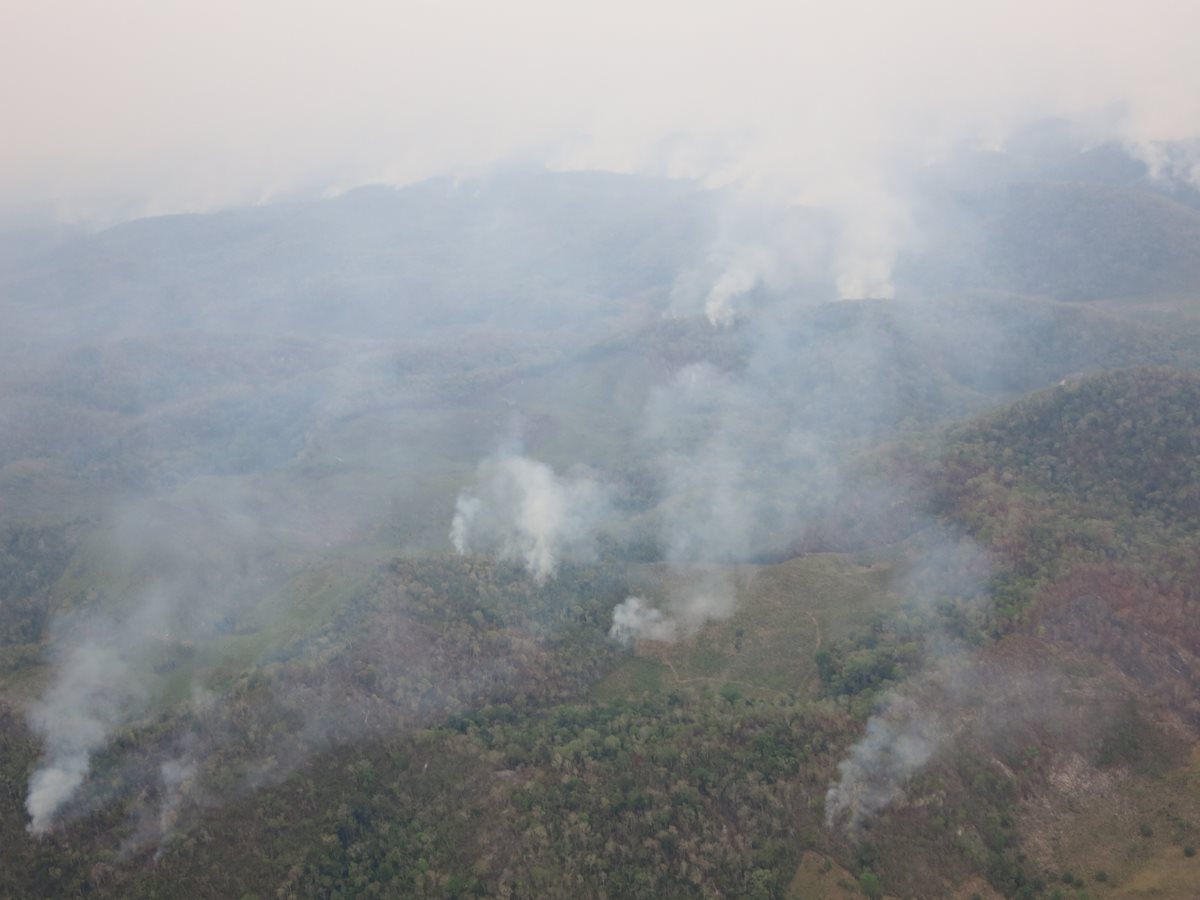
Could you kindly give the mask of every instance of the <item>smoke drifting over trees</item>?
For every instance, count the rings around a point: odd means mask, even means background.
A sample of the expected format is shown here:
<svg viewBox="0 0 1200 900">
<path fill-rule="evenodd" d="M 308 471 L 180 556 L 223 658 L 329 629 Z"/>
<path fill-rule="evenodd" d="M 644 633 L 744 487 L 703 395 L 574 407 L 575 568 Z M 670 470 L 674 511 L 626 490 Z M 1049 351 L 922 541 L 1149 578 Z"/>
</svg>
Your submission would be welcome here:
<svg viewBox="0 0 1200 900">
<path fill-rule="evenodd" d="M 0 292 L 0 702 L 0 771 L 12 802 L 0 806 L 0 895 L 154 896 L 164 883 L 204 895 L 556 895 L 785 897 L 803 891 L 809 852 L 876 892 L 966 896 L 983 879 L 1004 896 L 1039 897 L 1067 852 L 1028 798 L 1060 811 L 1062 771 L 1080 771 L 1136 808 L 1196 739 L 1197 471 L 1200 346 L 1200 7 L 1193 3 L 869 3 L 809 8 L 755 1 L 735 16 L 714 4 L 491 5 L 470 1 L 418 10 L 368 2 L 352 18 L 323 3 L 238 9 L 221 0 L 183 20 L 151 5 L 0 13 L 0 50 L 14 71 L 0 86 Z M 1170 811 L 1178 844 L 1200 803 Z M 262 858 L 225 865 L 245 844 Z"/>
</svg>

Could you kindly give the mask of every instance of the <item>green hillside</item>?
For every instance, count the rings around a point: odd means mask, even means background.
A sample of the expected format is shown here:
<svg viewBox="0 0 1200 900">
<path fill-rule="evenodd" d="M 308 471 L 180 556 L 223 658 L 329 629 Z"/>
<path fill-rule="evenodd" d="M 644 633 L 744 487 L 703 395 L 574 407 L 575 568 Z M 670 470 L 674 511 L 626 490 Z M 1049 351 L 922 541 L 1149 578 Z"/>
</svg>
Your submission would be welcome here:
<svg viewBox="0 0 1200 900">
<path fill-rule="evenodd" d="M 333 200 L 136 223 L 8 254 L 0 288 L 16 329 L 0 377 L 0 897 L 437 897 L 1058 898 L 1191 897 L 1200 878 L 1200 561 L 1200 335 L 1188 321 L 1197 215 L 1184 201 L 1129 178 L 1090 184 L 1031 182 L 1011 192 L 990 249 L 1013 267 L 1002 278 L 981 262 L 968 288 L 833 303 L 822 271 L 754 284 L 741 317 L 718 328 L 682 301 L 683 287 L 725 263 L 719 195 L 655 179 L 517 172 L 482 181 L 355 192 Z M 32 784 L 48 770 L 67 788 L 47 819 L 28 806 Z M 630 597 L 655 629 L 609 631 Z M 800 209 L 786 225 L 824 235 L 823 215 Z M 779 211 L 759 210 L 754 240 L 780 226 Z M 1180 301 L 1168 316 L 1145 314 L 1166 292 Z M 56 331 L 67 309 L 79 328 Z"/>
</svg>

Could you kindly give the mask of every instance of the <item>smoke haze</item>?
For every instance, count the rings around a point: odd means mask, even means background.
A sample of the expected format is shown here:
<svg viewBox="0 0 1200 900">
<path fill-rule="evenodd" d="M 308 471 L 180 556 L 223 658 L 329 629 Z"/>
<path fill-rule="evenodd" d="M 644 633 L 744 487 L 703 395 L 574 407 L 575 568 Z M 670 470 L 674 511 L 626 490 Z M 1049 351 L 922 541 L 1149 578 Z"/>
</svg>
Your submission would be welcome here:
<svg viewBox="0 0 1200 900">
<path fill-rule="evenodd" d="M 964 141 L 990 149 L 1031 121 L 1061 115 L 1084 123 L 1093 143 L 1116 138 L 1161 161 L 1158 142 L 1193 137 L 1200 115 L 1200 67 L 1188 38 L 1200 24 L 1200 12 L 1188 0 L 1160 0 L 1134 8 L 1120 1 L 962 4 L 939 0 L 902 3 L 794 4 L 756 1 L 732 17 L 724 4 L 663 3 L 565 7 L 530 0 L 502 7 L 466 0 L 448 4 L 357 4 L 353 13 L 328 4 L 122 4 L 116 8 L 50 4 L 5 7 L 0 49 L 9 74 L 0 90 L 0 118 L 10 136 L 0 157 L 0 197 L 11 208 L 43 207 L 60 220 L 106 221 L 150 213 L 200 211 L 308 190 L 327 191 L 370 182 L 403 183 L 516 158 L 560 167 L 655 173 L 736 185 L 759 196 L 833 210 L 845 224 L 836 261 L 843 296 L 889 296 L 897 247 L 904 241 L 913 175 Z M 711 315 L 722 320 L 751 275 L 740 267 L 712 286 Z M 1190 178 L 1194 162 L 1157 166 Z"/>
<path fill-rule="evenodd" d="M 856 608 L 824 646 L 817 613 L 843 577 L 883 605 L 983 616 L 995 562 L 976 540 L 939 520 L 922 474 L 937 463 L 949 426 L 1033 391 L 1102 369 L 1195 363 L 1182 335 L 1155 328 L 1153 303 L 1121 319 L 1101 304 L 1125 297 L 1194 296 L 1200 277 L 1200 6 L 1191 0 L 1016 2 L 794 3 L 603 3 L 580 8 L 546 2 L 278 3 L 53 3 L 0 10 L 0 312 L 0 516 L 6 526 L 68 522 L 89 537 L 20 600 L 36 607 L 2 664 L 47 663 L 25 710 L 32 738 L 24 814 L 43 847 L 113 796 L 126 797 L 125 849 L 168 841 L 202 811 L 283 777 L 337 741 L 402 732 L 471 708 L 510 724 L 542 704 L 593 702 L 590 690 L 648 640 L 646 683 L 716 683 L 766 643 L 772 622 L 702 648 L 712 667 L 689 679 L 651 659 L 732 626 L 756 573 L 828 553 L 828 579 L 777 571 L 776 612 L 819 653 L 867 620 Z M 931 626 L 904 683 L 856 709 L 780 664 L 766 689 L 778 700 L 798 689 L 866 729 L 831 752 L 824 813 L 833 840 L 857 836 L 964 735 L 985 744 L 1009 720 L 1034 728 L 1063 709 L 1021 704 L 1037 693 L 1040 672 L 996 661 Z M 973 719 L 990 678 L 998 682 L 994 730 Z"/>
</svg>

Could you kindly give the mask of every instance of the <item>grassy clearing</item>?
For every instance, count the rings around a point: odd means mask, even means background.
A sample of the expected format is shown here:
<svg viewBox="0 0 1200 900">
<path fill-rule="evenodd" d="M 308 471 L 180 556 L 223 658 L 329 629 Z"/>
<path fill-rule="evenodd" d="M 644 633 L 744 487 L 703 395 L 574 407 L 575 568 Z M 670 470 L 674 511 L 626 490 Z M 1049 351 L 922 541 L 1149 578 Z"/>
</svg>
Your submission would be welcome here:
<svg viewBox="0 0 1200 900">
<path fill-rule="evenodd" d="M 786 900 L 860 900 L 865 896 L 859 885 L 858 880 L 850 872 L 827 857 L 811 851 L 806 851 L 792 880 L 787 887 Z"/>
<path fill-rule="evenodd" d="M 886 565 L 867 565 L 846 554 L 814 554 L 771 566 L 742 566 L 725 569 L 738 589 L 735 613 L 725 621 L 710 623 L 693 636 L 677 643 L 639 642 L 634 655 L 599 686 L 598 696 L 614 696 L 623 690 L 642 691 L 683 685 L 733 689 L 748 695 L 815 694 L 819 681 L 814 655 L 824 643 L 839 640 L 894 602 L 887 589 L 891 568 Z M 697 577 L 696 571 L 668 571 L 663 567 L 653 567 L 647 579 L 651 595 L 680 589 L 670 579 L 686 582 Z"/>
<path fill-rule="evenodd" d="M 1124 835 L 1125 856 L 1129 861 L 1109 892 L 1099 890 L 1094 892 L 1097 897 L 1131 898 L 1194 898 L 1200 896 L 1200 855 L 1187 855 L 1186 848 L 1200 844 L 1200 744 L 1196 744 L 1187 765 L 1136 791 L 1138 818 L 1136 825 L 1128 819 L 1118 821 L 1123 831 L 1135 829 L 1132 835 Z"/>
<path fill-rule="evenodd" d="M 662 690 L 664 682 L 670 682 L 670 673 L 664 665 L 652 659 L 636 657 L 629 660 L 596 684 L 592 691 L 592 698 L 601 702 L 639 696 L 648 693 L 657 693 Z"/>
<path fill-rule="evenodd" d="M 394 546 L 381 541 L 357 543 L 349 547 L 335 546 L 318 555 L 277 537 L 271 558 L 263 564 L 258 580 L 260 590 L 250 606 L 238 610 L 239 616 L 231 630 L 204 629 L 187 640 L 172 636 L 169 627 L 147 640 L 129 664 L 136 669 L 154 700 L 152 712 L 164 712 L 190 703 L 197 686 L 220 688 L 273 653 L 284 652 L 328 621 L 367 584 L 378 566 L 394 555 Z M 131 559 L 122 550 L 117 528 L 101 524 L 83 539 L 52 591 L 59 597 L 59 609 L 85 611 L 119 624 L 157 586 L 154 559 Z M 44 643 L 0 647 L 0 691 L 7 699 L 28 701 L 44 688 L 53 673 Z"/>
<path fill-rule="evenodd" d="M 353 554 L 345 554 L 315 561 L 275 591 L 255 612 L 256 626 L 241 633 L 220 636 L 213 649 L 211 666 L 217 678 L 228 677 L 249 666 L 262 662 L 271 652 L 284 650 L 334 617 L 341 608 L 366 586 L 375 568 L 390 556 L 386 547 L 375 545 L 359 545 Z"/>
<path fill-rule="evenodd" d="M 1165 846 L 1159 848 L 1152 857 L 1120 884 L 1109 891 L 1089 887 L 1094 896 L 1116 898 L 1123 900 L 1158 898 L 1165 900 L 1190 900 L 1200 895 L 1200 857 L 1187 857 L 1179 846 Z"/>
<path fill-rule="evenodd" d="M 1184 848 L 1200 844 L 1200 745 L 1196 746 L 1187 765 L 1161 776 L 1118 771 L 1088 779 L 1073 787 L 1068 795 L 1056 798 L 1047 792 L 1025 810 L 1023 826 L 1030 849 L 1052 876 L 1061 879 L 1063 873 L 1071 873 L 1076 881 L 1075 887 L 1060 887 L 1064 897 L 1074 897 L 1080 889 L 1093 898 L 1195 898 L 1200 896 L 1200 854 L 1188 857 Z"/>
</svg>

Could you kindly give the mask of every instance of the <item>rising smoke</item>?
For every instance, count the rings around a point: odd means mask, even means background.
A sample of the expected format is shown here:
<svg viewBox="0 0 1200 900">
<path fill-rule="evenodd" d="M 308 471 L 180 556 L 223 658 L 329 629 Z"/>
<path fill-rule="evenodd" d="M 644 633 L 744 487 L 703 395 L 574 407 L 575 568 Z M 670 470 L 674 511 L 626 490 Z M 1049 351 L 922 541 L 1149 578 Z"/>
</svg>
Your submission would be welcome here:
<svg viewBox="0 0 1200 900">
<path fill-rule="evenodd" d="M 142 697 L 141 681 L 136 677 L 115 638 L 137 624 L 131 622 L 116 628 L 99 623 L 88 623 L 89 635 L 69 649 L 56 664 L 57 674 L 53 687 L 30 710 L 30 722 L 44 740 L 44 754 L 30 780 L 26 805 L 31 820 L 29 828 L 35 835 L 50 829 L 58 812 L 75 794 L 89 773 L 92 755 L 102 747 L 113 731 L 137 714 Z"/>
<path fill-rule="evenodd" d="M 563 168 L 650 169 L 702 179 L 744 199 L 769 200 L 772 212 L 755 219 L 730 202 L 701 263 L 668 279 L 667 314 L 703 317 L 713 329 L 746 335 L 747 357 L 730 366 L 695 361 L 671 371 L 651 391 L 633 453 L 659 476 L 663 494 L 646 514 L 666 562 L 681 573 L 699 565 L 780 558 L 845 504 L 850 456 L 919 410 L 900 392 L 893 334 L 825 301 L 900 296 L 897 266 L 907 250 L 938 231 L 913 211 L 916 177 L 964 143 L 991 151 L 1033 119 L 1082 111 L 1096 117 L 1095 137 L 1133 145 L 1158 179 L 1197 182 L 1194 146 L 1162 142 L 1191 135 L 1196 121 L 1195 3 L 1163 3 L 1149 12 L 1112 2 L 1108 30 L 1077 27 L 1103 18 L 1094 3 L 1071 2 L 1054 17 L 1035 12 L 1046 34 L 1031 41 L 1029 24 L 1003 3 L 965 14 L 960 3 L 928 2 L 919 10 L 875 4 L 823 11 L 810 23 L 769 2 L 731 24 L 715 7 L 593 8 L 578 16 L 544 5 L 535 16 L 562 39 L 531 44 L 507 8 L 474 3 L 468 30 L 453 10 L 414 22 L 381 6 L 372 11 L 378 26 L 354 35 L 308 11 L 277 15 L 294 40 L 281 42 L 284 65 L 263 66 L 256 48 L 213 54 L 230 12 L 221 3 L 199 18 L 181 45 L 153 39 L 176 29 L 155 14 L 139 24 L 105 10 L 63 37 L 53 11 L 5 34 L 7 59 L 46 77 L 12 78 L 2 90 L 42 92 L 13 104 L 4 167 L 4 200 L 51 204 L 58 219 L 105 222 L 143 212 L 198 211 L 318 183 L 327 191 L 372 180 L 399 182 L 529 154 Z M 161 556 L 159 577 L 136 583 L 105 612 L 63 619 L 57 626 L 54 682 L 29 715 L 44 748 L 26 800 L 33 831 L 45 832 L 70 805 L 111 735 L 149 715 L 163 699 L 147 693 L 145 673 L 185 642 L 201 645 L 250 607 L 269 579 L 239 548 L 262 548 L 265 518 L 230 516 L 200 534 L 169 527 L 169 548 L 147 528 L 134 555 Z M 510 446 L 485 459 L 455 501 L 449 539 L 458 553 L 486 552 L 517 561 L 539 582 L 552 578 L 563 562 L 592 558 L 612 516 L 611 489 L 589 469 L 560 472 Z M 829 816 L 856 827 L 893 800 L 906 780 L 930 760 L 947 732 L 938 718 L 899 700 L 871 721 L 829 793 Z M 733 582 L 715 578 L 659 598 L 630 597 L 613 610 L 613 639 L 677 640 L 733 612 Z M 95 33 L 111 27 L 141 47 L 174 48 L 193 64 L 170 66 L 167 88 L 140 53 L 115 62 Z M 328 427 L 304 434 L 315 480 L 350 467 L 340 456 L 323 459 L 320 441 L 335 441 L 348 404 L 330 402 Z M 394 103 L 431 70 L 470 73 L 410 105 Z M 191 759 L 181 757 L 157 772 L 166 796 L 178 796 L 196 772 Z M 904 486 L 882 485 L 854 513 L 863 520 L 904 501 Z M 643 53 L 613 54 L 626 29 L 626 14 L 644 27 Z M 211 79 L 182 78 L 218 55 L 227 61 Z M 395 401 L 381 377 L 361 410 Z M 700 153 L 730 133 L 742 136 L 728 153 Z M 52 331 L 64 324 L 26 309 L 20 314 Z M 280 433 L 306 408 L 299 402 L 280 418 Z M 503 36 L 483 44 L 457 38 L 467 33 Z M 255 452 L 229 464 L 253 472 Z M 68 138 L 82 130 L 93 135 L 90 148 Z M 677 150 L 660 152 L 665 135 L 678 135 Z M 265 456 L 267 435 L 244 442 Z M 320 115 L 294 98 L 319 97 Z M 271 451 L 287 461 L 294 450 L 287 442 Z M 173 821 L 177 806 L 168 801 L 161 821 Z M 506 218 L 497 214 L 487 228 L 502 232 Z M 126 114 L 109 116 L 114 97 Z M 295 149 L 281 164 L 278 146 Z"/>
<path fill-rule="evenodd" d="M 915 700 L 898 697 L 887 702 L 886 711 L 868 720 L 864 736 L 852 747 L 848 756 L 838 766 L 839 779 L 828 790 L 825 803 L 827 828 L 843 827 L 849 835 L 857 837 L 867 822 L 902 796 L 904 785 L 931 760 L 948 735 L 947 730 L 937 715 L 925 709 Z"/>
<path fill-rule="evenodd" d="M 186 507 L 149 501 L 128 504 L 114 520 L 109 547 L 112 583 L 122 585 L 123 594 L 100 598 L 95 607 L 58 620 L 51 643 L 57 654 L 53 684 L 30 709 L 30 723 L 43 742 L 43 754 L 31 778 L 26 804 L 34 834 L 48 831 L 85 784 L 95 756 L 116 732 L 140 721 L 165 705 L 169 683 L 155 674 L 182 665 L 186 694 L 199 689 L 202 672 L 188 674 L 189 661 L 202 658 L 207 645 L 221 634 L 237 628 L 240 617 L 268 614 L 274 586 L 264 567 L 271 555 L 270 530 L 240 507 L 215 504 L 210 501 Z M 177 769 L 163 769 L 164 782 L 177 786 L 184 781 L 189 765 L 183 760 Z"/>
<path fill-rule="evenodd" d="M 726 620 L 735 612 L 737 595 L 734 576 L 724 568 L 671 565 L 671 575 L 665 588 L 661 609 L 636 596 L 629 597 L 613 609 L 609 638 L 627 647 L 639 641 L 671 642 L 693 636 L 707 623 Z"/>
<path fill-rule="evenodd" d="M 678 638 L 679 628 L 677 622 L 665 616 L 661 611 L 650 606 L 642 598 L 631 596 L 614 608 L 611 627 L 609 633 L 610 638 L 625 646 L 631 645 L 634 641 L 645 640 L 670 642 Z"/>
<path fill-rule="evenodd" d="M 826 824 L 857 840 L 871 820 L 903 796 L 905 785 L 957 739 L 965 718 L 956 707 L 982 681 L 972 651 L 944 629 L 941 618 L 930 617 L 923 644 L 922 675 L 906 688 L 889 691 L 880 699 L 877 712 L 868 719 L 865 731 L 838 766 L 838 778 L 827 790 L 825 804 Z M 929 523 L 909 541 L 909 553 L 914 563 L 893 586 L 899 602 L 928 613 L 943 604 L 953 604 L 959 613 L 969 615 L 983 607 L 992 560 L 972 539 L 941 524 Z"/>
<path fill-rule="evenodd" d="M 502 450 L 479 465 L 473 485 L 458 494 L 449 538 L 459 555 L 471 552 L 495 553 L 501 558 L 520 561 L 537 582 L 552 577 L 563 560 L 584 561 L 595 557 L 596 530 L 602 525 L 609 513 L 609 491 L 587 471 L 575 471 L 559 476 L 550 466 L 521 454 L 515 446 Z"/>
</svg>

